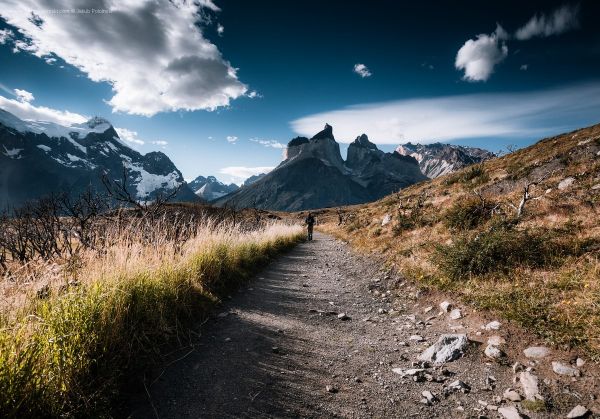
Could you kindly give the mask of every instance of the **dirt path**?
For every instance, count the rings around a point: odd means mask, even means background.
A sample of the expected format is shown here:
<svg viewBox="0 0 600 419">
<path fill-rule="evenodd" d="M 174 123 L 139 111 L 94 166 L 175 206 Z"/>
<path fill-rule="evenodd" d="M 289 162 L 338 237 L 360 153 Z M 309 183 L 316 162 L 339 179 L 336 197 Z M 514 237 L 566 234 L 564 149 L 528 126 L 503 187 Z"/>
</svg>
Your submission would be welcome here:
<svg viewBox="0 0 600 419">
<path fill-rule="evenodd" d="M 410 285 L 382 271 L 379 264 L 353 254 L 346 245 L 322 234 L 315 234 L 315 241 L 302 244 L 275 262 L 254 281 L 231 298 L 214 317 L 202 327 L 195 350 L 174 356 L 175 361 L 148 388 L 149 395 L 140 395 L 132 404 L 134 418 L 177 418 L 194 417 L 218 418 L 343 417 L 347 418 L 456 417 L 502 417 L 494 407 L 521 405 L 500 399 L 507 387 L 520 388 L 513 380 L 512 361 L 492 361 L 483 356 L 483 346 L 471 343 L 464 357 L 440 367 L 429 367 L 414 376 L 397 374 L 393 368 L 414 369 L 417 355 L 434 342 L 444 333 L 467 333 L 470 338 L 481 325 L 466 325 L 464 319 L 452 320 L 436 306 L 426 313 Z M 563 416 L 577 404 L 589 405 L 587 395 L 554 390 L 545 395 L 546 403 L 552 406 L 551 414 L 526 413 L 531 417 Z M 468 392 L 450 390 L 450 384 L 459 379 L 471 388 Z M 436 398 L 430 403 L 425 403 L 422 391 L 430 391 Z M 339 313 L 345 313 L 350 319 L 338 319 Z M 545 391 L 545 385 L 540 376 L 540 389 Z M 548 382 L 548 388 L 557 384 Z"/>
</svg>

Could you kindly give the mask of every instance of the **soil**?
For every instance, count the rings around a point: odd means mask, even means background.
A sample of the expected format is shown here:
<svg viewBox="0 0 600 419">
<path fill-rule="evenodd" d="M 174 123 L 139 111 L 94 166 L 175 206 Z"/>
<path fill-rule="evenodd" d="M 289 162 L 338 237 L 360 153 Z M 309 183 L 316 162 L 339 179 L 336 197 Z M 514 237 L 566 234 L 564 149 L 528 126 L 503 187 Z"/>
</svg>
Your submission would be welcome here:
<svg viewBox="0 0 600 419">
<path fill-rule="evenodd" d="M 198 337 L 191 348 L 172 354 L 172 359 L 148 377 L 145 384 L 146 391 L 131 398 L 131 418 L 309 418 L 502 417 L 495 408 L 513 406 L 528 417 L 563 417 L 578 404 L 598 412 L 599 380 L 596 366 L 588 361 L 580 370 L 583 376 L 574 378 L 555 375 L 549 366 L 553 360 L 573 361 L 574 354 L 553 350 L 550 356 L 540 361 L 527 360 L 521 352 L 525 345 L 538 343 L 533 336 L 503 322 L 499 330 L 487 331 L 481 327 L 491 319 L 460 305 L 463 317 L 455 321 L 438 307 L 444 296 L 435 294 L 425 294 L 399 276 L 385 270 L 378 258 L 356 255 L 345 243 L 315 232 L 315 241 L 302 243 L 269 266 L 264 272 L 224 303 L 211 319 L 197 328 Z M 441 366 L 427 366 L 418 378 L 395 373 L 393 369 L 421 368 L 416 356 L 446 333 L 466 333 L 471 343 L 461 358 Z M 538 376 L 546 410 L 541 412 L 528 411 L 523 404 L 502 399 L 503 392 L 510 387 L 523 394 L 511 366 L 518 360 Z M 500 335 L 508 341 L 501 349 L 507 354 L 499 360 L 488 359 L 483 352 L 490 335 Z M 467 392 L 445 391 L 449 384 L 460 379 L 471 389 Z M 426 403 L 422 391 L 430 391 L 436 399 Z"/>
</svg>

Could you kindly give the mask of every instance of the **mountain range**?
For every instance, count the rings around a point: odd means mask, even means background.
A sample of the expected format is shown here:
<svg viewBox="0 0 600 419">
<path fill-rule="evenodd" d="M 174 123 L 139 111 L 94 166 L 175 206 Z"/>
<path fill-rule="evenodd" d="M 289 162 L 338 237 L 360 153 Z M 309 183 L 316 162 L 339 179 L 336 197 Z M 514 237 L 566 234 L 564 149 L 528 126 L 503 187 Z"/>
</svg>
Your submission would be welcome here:
<svg viewBox="0 0 600 419">
<path fill-rule="evenodd" d="M 386 153 L 378 149 L 365 134 L 359 136 L 349 145 L 347 161 L 343 160 L 331 126 L 326 124 L 324 129 L 311 138 L 297 137 L 289 142 L 284 154 L 284 159 L 275 169 L 256 181 L 216 201 L 217 205 L 236 208 L 253 207 L 265 209 L 291 211 L 362 203 L 378 199 L 388 194 L 420 181 L 427 180 L 426 176 L 422 174 L 416 159 L 396 152 Z"/>
<path fill-rule="evenodd" d="M 125 174 L 127 191 L 139 201 L 151 201 L 159 194 L 168 194 L 176 188 L 180 188 L 175 199 L 181 201 L 198 201 L 198 198 L 185 182 L 181 173 L 163 152 L 151 152 L 143 155 L 124 144 L 113 127 L 107 120 L 96 117 L 84 123 L 68 127 L 49 122 L 37 121 L 25 121 L 6 111 L 0 109 L 0 204 L 2 208 L 19 206 L 26 201 L 56 192 L 78 193 L 90 187 L 100 191 L 104 189 L 101 179 L 104 173 L 109 179 L 121 182 Z"/>
<path fill-rule="evenodd" d="M 222 197 L 239 189 L 240 187 L 233 183 L 228 185 L 218 180 L 213 176 L 203 177 L 205 176 L 199 176 L 192 181 L 187 185 L 194 191 L 197 196 L 207 201 L 212 201 Z"/>
</svg>

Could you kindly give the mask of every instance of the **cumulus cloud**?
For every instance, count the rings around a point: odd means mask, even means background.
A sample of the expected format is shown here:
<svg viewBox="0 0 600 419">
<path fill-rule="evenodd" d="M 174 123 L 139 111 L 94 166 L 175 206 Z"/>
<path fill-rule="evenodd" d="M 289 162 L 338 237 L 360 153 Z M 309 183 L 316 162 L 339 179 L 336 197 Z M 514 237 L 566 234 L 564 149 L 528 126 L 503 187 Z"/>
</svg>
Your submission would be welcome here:
<svg viewBox="0 0 600 419">
<path fill-rule="evenodd" d="M 168 145 L 168 141 L 162 140 L 156 140 L 151 142 L 152 144 L 162 146 L 166 146 Z"/>
<path fill-rule="evenodd" d="M 36 106 L 30 103 L 34 98 L 33 94 L 23 90 L 15 89 L 14 93 L 9 90 L 18 99 L 11 99 L 0 95 L 0 108 L 5 110 L 24 120 L 39 120 L 52 122 L 66 126 L 70 126 L 76 123 L 81 123 L 86 122 L 89 118 L 79 114 L 64 110 L 59 110 L 43 106 Z M 23 96 L 19 97 L 17 92 L 22 92 L 29 101 L 23 100 Z M 2 90 L 8 90 L 4 88 Z"/>
<path fill-rule="evenodd" d="M 546 37 L 563 33 L 572 29 L 576 29 L 579 25 L 579 5 L 572 6 L 570 5 L 565 5 L 553 11 L 548 17 L 547 14 L 535 15 L 522 27 L 517 30 L 515 34 L 516 39 L 521 40 L 527 40 L 536 37 Z"/>
<path fill-rule="evenodd" d="M 366 133 L 373 142 L 380 144 L 396 144 L 407 141 L 417 141 L 423 143 L 471 138 L 492 138 L 536 137 L 559 132 L 597 122 L 600 109 L 600 83 L 570 86 L 543 91 L 465 95 L 430 98 L 423 98 L 359 105 L 308 116 L 291 122 L 292 129 L 298 134 L 310 137 L 322 129 L 323 123 L 328 122 L 334 126 L 337 140 L 348 144 L 360 133 Z"/>
<path fill-rule="evenodd" d="M 0 44 L 4 45 L 5 44 L 10 40 L 13 38 L 14 34 L 11 30 L 7 29 L 1 29 L 0 32 Z"/>
<path fill-rule="evenodd" d="M 455 67 L 459 70 L 464 70 L 464 74 L 463 79 L 472 82 L 488 80 L 494 70 L 494 67 L 505 59 L 508 54 L 508 48 L 504 42 L 508 35 L 504 29 L 498 24 L 496 31 L 490 35 L 484 34 L 477 35 L 476 39 L 467 40 L 457 53 L 455 61 Z"/>
<path fill-rule="evenodd" d="M 372 74 L 365 64 L 358 63 L 354 65 L 353 71 L 361 77 L 363 78 L 370 77 Z"/>
<path fill-rule="evenodd" d="M 217 27 L 217 32 L 219 36 L 223 36 L 224 32 L 224 26 L 220 24 L 218 24 Z"/>
<path fill-rule="evenodd" d="M 220 169 L 218 173 L 231 176 L 234 180 L 239 181 L 243 181 L 252 176 L 257 175 L 263 173 L 267 173 L 274 169 L 274 167 L 267 166 L 259 167 L 233 166 L 229 166 Z"/>
<path fill-rule="evenodd" d="M 238 139 L 238 137 L 236 136 L 227 136 L 226 139 L 229 143 L 235 143 Z"/>
<path fill-rule="evenodd" d="M 254 138 L 251 138 L 250 141 L 253 142 L 257 143 L 266 147 L 269 147 L 278 149 L 282 149 L 286 148 L 286 145 L 279 142 L 275 140 L 266 140 Z"/>
<path fill-rule="evenodd" d="M 119 128 L 115 127 L 115 130 L 119 136 L 120 139 L 126 142 L 131 144 L 140 146 L 145 144 L 145 141 L 138 137 L 138 131 L 134 131 L 124 128 Z"/>
<path fill-rule="evenodd" d="M 25 90 L 19 89 L 15 89 L 14 92 L 17 98 L 20 102 L 24 102 L 28 103 L 34 100 L 34 97 L 32 93 Z"/>
<path fill-rule="evenodd" d="M 208 0 L 197 2 L 179 0 L 169 1 L 138 0 L 134 2 L 123 2 L 115 0 L 63 0 L 58 3 L 53 0 L 4 0 L 0 16 L 19 31 L 21 38 L 13 42 L 15 51 L 24 51 L 43 58 L 58 57 L 82 71 L 91 81 L 111 83 L 114 95 L 108 101 L 114 111 L 150 116 L 159 112 L 181 110 L 210 110 L 229 105 L 230 101 L 244 95 L 248 87 L 238 80 L 236 70 L 221 54 L 217 47 L 205 38 L 197 25 L 204 10 L 219 11 L 218 7 Z M 56 13 L 57 10 L 86 9 L 107 10 L 104 14 L 71 13 Z"/>
</svg>

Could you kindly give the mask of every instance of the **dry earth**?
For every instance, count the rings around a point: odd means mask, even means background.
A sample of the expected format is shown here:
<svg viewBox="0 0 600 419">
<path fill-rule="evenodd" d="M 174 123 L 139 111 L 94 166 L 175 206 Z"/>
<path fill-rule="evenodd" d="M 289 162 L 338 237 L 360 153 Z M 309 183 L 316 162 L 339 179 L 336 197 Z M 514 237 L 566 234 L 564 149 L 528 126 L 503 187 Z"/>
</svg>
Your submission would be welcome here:
<svg viewBox="0 0 600 419">
<path fill-rule="evenodd" d="M 527 359 L 521 351 L 525 346 L 536 343 L 534 336 L 504 323 L 498 330 L 486 331 L 481 327 L 491 321 L 466 307 L 460 307 L 462 318 L 454 320 L 439 308 L 443 296 L 422 294 L 413 286 L 391 272 L 386 272 L 378 261 L 355 254 L 342 242 L 317 233 L 313 242 L 303 243 L 276 261 L 255 280 L 225 303 L 220 311 L 198 330 L 199 337 L 192 347 L 172 355 L 172 360 L 146 380 L 147 392 L 132 398 L 130 416 L 136 418 L 298 418 L 305 418 L 504 417 L 498 410 L 512 406 L 525 417 L 565 417 L 577 405 L 599 412 L 596 396 L 600 393 L 597 367 L 590 362 L 578 367 L 581 377 L 568 377 L 556 374 L 551 369 L 551 361 L 575 362 L 576 354 L 553 351 L 540 360 Z M 417 364 L 417 356 L 445 333 L 467 334 L 470 343 L 461 358 L 440 366 Z M 536 412 L 526 409 L 527 403 L 510 401 L 502 395 L 510 387 L 523 397 L 523 389 L 512 367 L 518 361 L 539 379 L 539 392 L 545 403 L 533 403 L 533 407 L 546 405 L 546 411 Z M 488 338 L 496 334 L 508 342 L 497 345 L 506 355 L 496 361 L 483 354 Z M 469 388 L 458 391 L 451 385 L 459 379 Z M 413 375 L 396 373 L 412 369 L 424 369 Z M 340 319 L 342 312 L 349 318 Z"/>
</svg>

